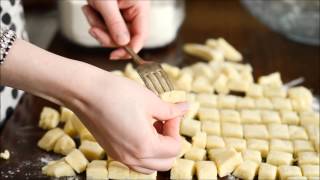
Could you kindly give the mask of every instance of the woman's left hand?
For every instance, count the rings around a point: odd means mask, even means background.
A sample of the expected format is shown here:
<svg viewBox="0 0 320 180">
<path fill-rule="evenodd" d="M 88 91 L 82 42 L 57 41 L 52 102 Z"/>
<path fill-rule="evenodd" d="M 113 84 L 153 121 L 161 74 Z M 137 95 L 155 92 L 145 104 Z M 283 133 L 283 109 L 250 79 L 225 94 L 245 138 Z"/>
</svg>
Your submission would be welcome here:
<svg viewBox="0 0 320 180">
<path fill-rule="evenodd" d="M 147 35 L 148 29 L 149 0 L 142 1 L 114 0 L 108 0 L 104 1 L 98 0 L 88 0 L 89 5 L 83 6 L 83 11 L 86 16 L 89 23 L 91 27 L 89 32 L 94 38 L 98 40 L 103 47 L 114 47 L 128 45 L 136 52 L 140 51 L 142 48 Z M 110 59 L 122 59 L 130 57 L 123 48 L 119 48 L 110 53 Z"/>
</svg>

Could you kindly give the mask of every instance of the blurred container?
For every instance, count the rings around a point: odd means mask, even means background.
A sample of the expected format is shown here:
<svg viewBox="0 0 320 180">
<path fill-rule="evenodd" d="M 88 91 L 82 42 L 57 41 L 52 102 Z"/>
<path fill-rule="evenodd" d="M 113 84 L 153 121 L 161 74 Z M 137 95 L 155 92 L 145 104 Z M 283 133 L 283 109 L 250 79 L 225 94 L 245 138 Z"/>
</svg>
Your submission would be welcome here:
<svg viewBox="0 0 320 180">
<path fill-rule="evenodd" d="M 313 45 L 320 45 L 320 38 L 319 25 L 320 21 L 319 14 L 320 0 L 255 0 L 242 0 L 242 2 L 249 11 L 260 20 L 275 31 L 279 32 L 283 34 L 290 39 L 300 42 Z"/>
<path fill-rule="evenodd" d="M 148 37 L 144 46 L 146 48 L 152 48 L 161 47 L 166 45 L 170 43 L 176 38 L 177 32 L 182 23 L 184 19 L 185 13 L 185 4 L 184 0 L 179 0 L 175 1 L 171 0 L 151 0 L 151 6 L 149 18 L 149 32 Z M 60 27 L 62 34 L 75 43 L 81 45 L 89 47 L 98 47 L 100 46 L 96 40 L 90 36 L 88 32 L 89 28 L 89 25 L 80 7 L 88 3 L 84 0 L 59 0 L 58 4 L 60 19 Z"/>
</svg>

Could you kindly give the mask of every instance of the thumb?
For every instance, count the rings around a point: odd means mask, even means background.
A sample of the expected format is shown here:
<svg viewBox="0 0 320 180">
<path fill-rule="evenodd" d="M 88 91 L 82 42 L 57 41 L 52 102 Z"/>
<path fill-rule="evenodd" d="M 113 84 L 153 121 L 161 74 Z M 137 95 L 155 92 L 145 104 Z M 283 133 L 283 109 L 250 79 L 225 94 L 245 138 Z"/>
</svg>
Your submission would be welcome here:
<svg viewBox="0 0 320 180">
<path fill-rule="evenodd" d="M 161 101 L 161 103 L 157 106 L 155 108 L 153 112 L 153 117 L 158 120 L 168 120 L 183 116 L 187 111 L 188 111 L 189 107 L 188 103 L 180 103 L 174 104 L 168 103 Z"/>
</svg>

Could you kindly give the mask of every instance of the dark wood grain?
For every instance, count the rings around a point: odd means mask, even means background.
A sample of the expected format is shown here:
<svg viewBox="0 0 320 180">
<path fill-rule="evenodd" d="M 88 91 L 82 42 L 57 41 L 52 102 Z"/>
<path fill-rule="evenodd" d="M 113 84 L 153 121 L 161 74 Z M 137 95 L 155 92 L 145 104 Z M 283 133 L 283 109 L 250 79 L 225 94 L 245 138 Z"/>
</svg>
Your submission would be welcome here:
<svg viewBox="0 0 320 180">
<path fill-rule="evenodd" d="M 202 0 L 200 1 L 187 1 L 186 19 L 180 31 L 177 39 L 171 44 L 160 49 L 146 50 L 142 52 L 143 57 L 147 59 L 170 63 L 175 65 L 182 66 L 193 63 L 200 60 L 184 55 L 181 50 L 182 44 L 186 42 L 195 42 L 202 43 L 208 38 L 223 37 L 236 47 L 245 56 L 245 61 L 250 63 L 254 68 L 254 76 L 256 77 L 276 71 L 280 71 L 284 82 L 289 81 L 298 77 L 305 77 L 304 85 L 312 89 L 315 93 L 319 94 L 319 47 L 305 45 L 293 42 L 287 39 L 281 35 L 273 32 L 259 22 L 246 11 L 238 1 L 222 1 Z M 45 163 L 39 162 L 42 157 L 52 156 L 54 158 L 58 157 L 52 153 L 47 153 L 37 148 L 35 144 L 44 132 L 37 127 L 37 123 L 40 110 L 45 105 L 53 106 L 50 103 L 30 95 L 26 95 L 13 115 L 5 125 L 0 134 L 0 150 L 9 149 L 12 153 L 11 159 L 7 161 L 0 161 L 0 178 L 7 177 L 10 179 L 44 179 L 47 177 L 42 176 L 40 167 Z M 122 61 L 112 62 L 107 60 L 109 50 L 103 49 L 91 49 L 80 47 L 71 43 L 58 33 L 54 39 L 50 47 L 50 51 L 67 57 L 87 62 L 107 70 L 118 69 L 122 69 L 126 62 Z M 168 179 L 168 173 L 161 173 L 161 179 Z M 9 173 L 19 168 L 19 172 Z M 29 165 L 24 162 L 32 162 Z"/>
</svg>

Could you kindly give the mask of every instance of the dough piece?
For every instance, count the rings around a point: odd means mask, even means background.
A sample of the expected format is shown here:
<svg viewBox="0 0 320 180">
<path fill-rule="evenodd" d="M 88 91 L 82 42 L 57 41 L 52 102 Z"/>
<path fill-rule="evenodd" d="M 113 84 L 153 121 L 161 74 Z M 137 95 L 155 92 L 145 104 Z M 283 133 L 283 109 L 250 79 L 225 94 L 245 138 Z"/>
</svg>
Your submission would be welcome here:
<svg viewBox="0 0 320 180">
<path fill-rule="evenodd" d="M 196 133 L 200 132 L 201 130 L 201 122 L 196 120 L 190 119 L 184 119 L 181 121 L 180 132 L 181 134 L 187 136 L 192 137 L 196 135 Z"/>
<path fill-rule="evenodd" d="M 180 69 L 179 68 L 166 63 L 162 63 L 161 65 L 163 69 L 171 79 L 175 79 L 179 76 L 180 72 Z"/>
<path fill-rule="evenodd" d="M 193 119 L 196 115 L 197 114 L 200 107 L 200 103 L 198 102 L 188 102 L 189 108 L 185 115 L 184 114 L 184 118 L 189 119 Z"/>
<path fill-rule="evenodd" d="M 125 68 L 124 73 L 125 76 L 130 79 L 142 85 L 144 85 L 144 83 L 137 71 L 134 69 L 132 64 L 130 63 L 128 63 Z"/>
<path fill-rule="evenodd" d="M 224 148 L 219 148 L 209 149 L 208 152 L 208 158 L 212 161 L 214 161 L 214 158 L 220 154 L 218 153 L 221 153 L 231 148 L 222 147 Z"/>
<path fill-rule="evenodd" d="M 273 106 L 275 110 L 285 110 L 289 111 L 293 109 L 292 108 L 291 101 L 289 99 L 281 98 L 272 98 L 272 100 Z"/>
<path fill-rule="evenodd" d="M 80 173 L 84 171 L 89 162 L 88 161 L 84 155 L 80 150 L 76 149 L 74 149 L 65 157 L 65 161 L 78 173 Z"/>
<path fill-rule="evenodd" d="M 224 56 L 227 60 L 234 61 L 239 62 L 237 61 L 242 61 L 243 58 L 240 52 L 239 52 L 231 45 L 224 39 L 222 38 L 218 38 L 216 42 L 217 42 L 217 48 L 222 50 L 224 55 Z"/>
<path fill-rule="evenodd" d="M 255 124 L 245 124 L 244 126 L 243 124 L 244 132 L 244 137 L 247 139 L 251 138 L 262 139 L 267 139 L 269 138 L 269 134 L 267 129 L 265 125 Z"/>
<path fill-rule="evenodd" d="M 186 152 L 184 156 L 186 160 L 187 159 L 196 161 L 205 160 L 206 154 L 206 150 L 201 148 L 196 147 L 192 147 L 189 151 Z"/>
<path fill-rule="evenodd" d="M 201 130 L 204 132 L 206 132 L 207 135 L 214 135 L 219 136 L 221 135 L 220 124 L 219 122 L 218 122 L 205 121 L 201 122 L 202 126 Z"/>
<path fill-rule="evenodd" d="M 205 132 L 199 132 L 194 136 L 192 138 L 192 144 L 195 148 L 196 147 L 204 149 L 206 147 L 207 135 Z"/>
<path fill-rule="evenodd" d="M 237 103 L 236 108 L 239 109 L 254 109 L 255 107 L 255 103 L 254 99 L 247 97 L 243 98 L 239 98 L 237 99 Z"/>
<path fill-rule="evenodd" d="M 214 108 L 211 108 L 201 107 L 198 112 L 198 116 L 200 121 L 218 121 L 218 123 L 220 119 L 220 115 L 218 110 Z"/>
<path fill-rule="evenodd" d="M 247 149 L 243 151 L 242 152 L 242 156 L 243 160 L 248 160 L 258 163 L 256 164 L 260 164 L 262 161 L 261 152 L 256 150 Z"/>
<path fill-rule="evenodd" d="M 195 162 L 191 160 L 183 159 L 177 159 L 174 164 L 170 172 L 170 179 L 192 179 L 193 176 L 195 171 Z"/>
<path fill-rule="evenodd" d="M 181 150 L 179 155 L 177 156 L 180 158 L 185 155 L 186 152 L 190 150 L 192 146 L 191 143 L 190 143 L 183 137 L 181 137 L 182 141 L 181 139 Z"/>
<path fill-rule="evenodd" d="M 312 101 L 313 101 L 313 97 L 311 91 L 308 89 L 304 87 L 300 86 L 298 87 L 294 87 L 289 89 L 288 92 L 288 97 L 291 99 L 301 101 L 305 104 L 310 105 L 311 105 Z"/>
<path fill-rule="evenodd" d="M 268 75 L 262 76 L 258 79 L 258 83 L 261 85 L 265 86 L 282 87 L 283 83 L 282 84 L 281 76 L 279 72 L 275 72 L 273 73 L 272 73 Z"/>
<path fill-rule="evenodd" d="M 267 157 L 267 163 L 270 164 L 277 166 L 286 165 L 291 165 L 293 161 L 293 157 L 291 153 L 284 152 L 278 151 L 270 151 Z"/>
<path fill-rule="evenodd" d="M 295 154 L 299 153 L 300 152 L 311 152 L 315 151 L 311 142 L 310 141 L 300 140 L 295 140 L 293 141 L 294 145 L 294 150 Z"/>
<path fill-rule="evenodd" d="M 80 140 L 83 141 L 87 140 L 90 141 L 96 141 L 94 137 L 87 128 L 85 128 L 79 131 L 77 132 L 79 132 Z"/>
<path fill-rule="evenodd" d="M 225 144 L 222 138 L 218 136 L 208 135 L 207 138 L 206 148 L 209 149 L 216 148 L 220 148 L 225 147 Z"/>
<path fill-rule="evenodd" d="M 265 86 L 264 87 L 263 85 L 264 96 L 270 98 L 278 97 L 281 98 L 285 98 L 286 96 L 286 90 L 282 87 Z"/>
<path fill-rule="evenodd" d="M 129 179 L 132 180 L 130 179 L 143 180 L 156 180 L 157 178 L 157 172 L 155 172 L 151 174 L 145 174 L 137 172 L 133 170 L 130 170 L 129 175 Z"/>
<path fill-rule="evenodd" d="M 72 121 L 71 117 L 72 118 L 71 116 L 70 119 L 66 121 L 63 129 L 65 133 L 72 137 L 75 137 L 76 136 L 78 132 L 77 131 L 74 127 Z"/>
<path fill-rule="evenodd" d="M 221 131 L 223 137 L 231 137 L 242 138 L 243 136 L 243 131 L 242 126 L 241 124 L 231 123 L 222 123 L 221 126 L 222 133 Z"/>
<path fill-rule="evenodd" d="M 228 89 L 232 90 L 230 91 L 241 92 L 246 92 L 249 87 L 249 86 L 251 82 L 242 80 L 243 79 L 230 79 L 228 82 L 227 87 L 228 85 Z"/>
<path fill-rule="evenodd" d="M 239 99 L 235 96 L 231 95 L 222 95 L 218 96 L 218 107 L 222 109 L 235 109 L 236 107 L 237 99 Z"/>
<path fill-rule="evenodd" d="M 3 153 L 2 151 L 0 154 L 0 159 L 8 160 L 10 158 L 10 154 L 9 150 L 5 149 Z"/>
<path fill-rule="evenodd" d="M 319 113 L 313 112 L 304 112 L 300 113 L 300 122 L 302 126 L 307 126 L 305 125 L 311 124 L 316 126 L 319 127 L 320 122 Z"/>
<path fill-rule="evenodd" d="M 261 156 L 263 157 L 267 157 L 269 150 L 269 145 L 268 141 L 264 140 L 256 139 L 247 139 L 247 148 L 249 149 L 256 150 L 261 152 Z"/>
<path fill-rule="evenodd" d="M 39 140 L 37 145 L 42 149 L 49 151 L 53 150 L 54 146 L 59 138 L 63 136 L 64 135 L 64 131 L 62 129 L 58 128 L 54 128 L 46 132 L 43 137 Z"/>
<path fill-rule="evenodd" d="M 241 123 L 246 124 L 257 124 L 261 122 L 261 118 L 260 111 L 258 110 L 252 110 L 245 109 L 241 110 Z"/>
<path fill-rule="evenodd" d="M 114 70 L 112 71 L 111 72 L 111 73 L 117 76 L 119 76 L 124 77 L 125 76 L 123 72 L 120 70 Z"/>
<path fill-rule="evenodd" d="M 234 148 L 236 151 L 241 152 L 245 150 L 247 145 L 246 144 L 246 140 L 238 138 L 224 138 L 225 143 L 226 147 L 230 148 Z"/>
<path fill-rule="evenodd" d="M 298 155 L 298 164 L 301 165 L 299 166 L 308 164 L 311 165 L 319 165 L 319 154 L 315 152 L 299 152 Z"/>
<path fill-rule="evenodd" d="M 197 100 L 200 104 L 201 107 L 203 107 L 216 108 L 217 106 L 217 96 L 213 94 L 201 93 L 197 95 Z"/>
<path fill-rule="evenodd" d="M 184 91 L 172 90 L 174 91 L 165 92 L 160 95 L 160 97 L 163 101 L 171 103 L 175 103 L 184 102 L 186 101 L 186 92 Z"/>
<path fill-rule="evenodd" d="M 299 117 L 296 112 L 284 110 L 285 111 L 282 111 L 280 112 L 281 116 L 281 123 L 283 124 L 294 125 L 298 125 L 300 121 Z"/>
<path fill-rule="evenodd" d="M 196 170 L 196 174 L 198 179 L 201 180 L 208 180 L 206 179 L 215 180 L 217 179 L 217 168 L 214 162 L 212 161 L 197 161 L 195 164 Z"/>
<path fill-rule="evenodd" d="M 206 80 L 210 80 L 214 77 L 214 73 L 211 67 L 206 63 L 200 62 L 198 62 L 194 64 L 191 67 L 191 69 L 193 72 L 194 77 L 202 77 L 208 79 Z"/>
<path fill-rule="evenodd" d="M 320 175 L 320 171 L 319 173 L 320 166 L 318 165 L 302 165 L 301 167 L 300 165 L 302 172 L 303 176 L 305 176 L 309 178 L 310 177 L 319 177 Z"/>
<path fill-rule="evenodd" d="M 59 160 L 57 161 L 49 162 L 47 166 L 42 167 L 42 173 L 48 176 L 51 176 L 59 178 L 60 177 L 76 176 L 75 172 L 73 170 L 70 165 L 69 165 L 63 160 Z"/>
<path fill-rule="evenodd" d="M 242 160 L 241 153 L 238 153 L 236 150 L 227 148 L 229 149 L 227 149 L 225 150 L 216 154 L 216 156 L 213 156 L 214 162 L 216 163 L 218 171 L 219 176 L 222 177 L 223 177 L 229 174 L 234 171 L 235 168 L 242 163 Z"/>
<path fill-rule="evenodd" d="M 218 93 L 219 94 L 227 94 L 229 93 L 229 89 L 227 85 L 228 79 L 228 77 L 223 74 L 220 74 L 216 80 L 215 81 L 213 85 L 215 89 Z"/>
<path fill-rule="evenodd" d="M 265 98 L 259 98 L 255 100 L 257 110 L 258 109 L 265 109 L 269 110 L 273 109 L 273 105 L 269 99 Z"/>
<path fill-rule="evenodd" d="M 308 136 L 304 128 L 299 126 L 291 125 L 289 127 L 289 131 L 290 139 L 293 140 L 307 140 L 308 138 Z"/>
<path fill-rule="evenodd" d="M 239 112 L 234 110 L 222 109 L 220 112 L 220 116 L 221 122 L 237 123 L 240 123 L 241 119 L 240 121 L 240 116 Z"/>
<path fill-rule="evenodd" d="M 44 107 L 41 112 L 40 117 L 39 124 L 38 124 L 40 128 L 45 129 L 51 129 L 57 127 L 57 126 L 59 122 L 59 112 L 56 110 L 52 108 L 48 107 Z"/>
<path fill-rule="evenodd" d="M 189 43 L 185 43 L 183 47 L 184 52 L 193 56 L 200 58 L 204 60 L 210 61 L 215 60 L 222 61 L 222 52 L 219 51 L 221 50 L 212 49 L 209 47 L 201 44 Z"/>
<path fill-rule="evenodd" d="M 211 85 L 210 80 L 205 77 L 201 76 L 197 76 L 194 80 L 192 84 L 192 88 L 191 88 L 193 92 L 198 93 L 213 93 L 214 89 L 213 85 Z"/>
<path fill-rule="evenodd" d="M 190 103 L 191 102 L 196 102 L 196 95 L 197 94 L 188 92 L 187 94 L 186 92 L 186 101 Z"/>
<path fill-rule="evenodd" d="M 289 130 L 287 125 L 279 124 L 268 124 L 268 129 L 270 137 L 271 138 L 285 139 L 289 139 Z"/>
<path fill-rule="evenodd" d="M 108 179 L 107 161 L 103 160 L 92 160 L 88 165 L 86 171 L 86 179 L 91 180 L 104 180 Z"/>
<path fill-rule="evenodd" d="M 60 121 L 63 122 L 67 122 L 74 114 L 71 110 L 65 107 L 60 107 L 61 116 L 60 117 Z"/>
<path fill-rule="evenodd" d="M 276 180 L 277 172 L 277 167 L 270 164 L 265 163 L 261 163 L 259 169 L 258 176 L 258 180 Z"/>
<path fill-rule="evenodd" d="M 290 177 L 297 177 L 302 176 L 302 174 L 300 168 L 297 166 L 293 166 L 283 165 L 278 168 L 279 175 L 281 180 L 287 180 L 289 176 Z"/>
<path fill-rule="evenodd" d="M 246 96 L 255 98 L 259 98 L 263 97 L 263 87 L 260 85 L 256 84 L 253 84 L 249 85 L 249 86 L 246 92 Z"/>
<path fill-rule="evenodd" d="M 320 130 L 319 132 L 320 128 L 318 127 L 310 124 L 305 126 L 304 126 L 308 134 L 310 140 L 314 140 L 318 138 L 320 135 Z"/>
<path fill-rule="evenodd" d="M 80 146 L 79 149 L 85 156 L 88 160 L 99 160 L 103 158 L 105 154 L 105 152 L 103 148 L 96 142 L 84 140 L 85 141 L 82 141 Z"/>
<path fill-rule="evenodd" d="M 69 135 L 65 134 L 59 138 L 54 146 L 53 151 L 56 153 L 66 155 L 72 151 L 72 150 L 76 148 L 76 145 L 74 141 Z"/>
<path fill-rule="evenodd" d="M 265 124 L 270 124 L 275 123 L 280 124 L 281 122 L 280 117 L 278 112 L 274 111 L 267 110 L 263 110 L 262 112 L 261 110 L 261 116 L 262 120 L 261 118 L 262 121 L 261 122 Z"/>
<path fill-rule="evenodd" d="M 293 153 L 293 143 L 291 141 L 276 139 L 271 139 L 270 144 L 270 151 L 280 151 L 284 152 Z"/>
<path fill-rule="evenodd" d="M 182 71 L 180 75 L 176 81 L 175 80 L 174 86 L 175 84 L 175 89 L 179 90 L 183 90 L 188 92 L 191 91 L 193 78 L 192 72 L 189 73 L 189 72 Z"/>
<path fill-rule="evenodd" d="M 124 179 L 129 179 L 130 173 L 130 169 L 125 165 L 120 162 L 116 161 L 111 161 L 108 163 L 108 167 L 109 175 L 108 173 L 109 179 L 115 179 L 119 180 Z"/>
<path fill-rule="evenodd" d="M 244 161 L 244 162 L 237 167 L 233 173 L 233 175 L 239 178 L 249 180 L 253 180 L 256 174 L 257 174 L 258 168 L 259 167 L 257 163 L 253 161 L 247 160 Z"/>
<path fill-rule="evenodd" d="M 312 111 L 312 104 L 307 104 L 304 100 L 292 99 L 291 98 L 291 102 L 293 110 L 297 112 Z"/>
</svg>

